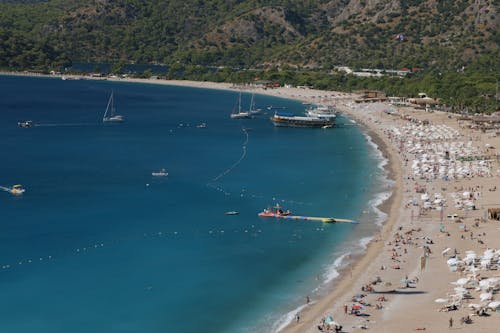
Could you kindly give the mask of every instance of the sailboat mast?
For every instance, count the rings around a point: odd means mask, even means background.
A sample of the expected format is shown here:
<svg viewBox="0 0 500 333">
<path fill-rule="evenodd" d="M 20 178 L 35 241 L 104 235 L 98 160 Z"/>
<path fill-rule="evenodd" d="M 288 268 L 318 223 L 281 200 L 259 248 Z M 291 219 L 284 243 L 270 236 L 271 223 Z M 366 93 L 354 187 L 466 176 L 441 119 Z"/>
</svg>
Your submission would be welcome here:
<svg viewBox="0 0 500 333">
<path fill-rule="evenodd" d="M 249 111 L 251 112 L 253 111 L 254 103 L 254 93 L 252 93 L 250 105 Z"/>
<path fill-rule="evenodd" d="M 241 113 L 241 91 L 239 92 L 238 107 L 238 112 Z"/>
<path fill-rule="evenodd" d="M 108 112 L 110 109 L 111 108 L 113 114 L 113 107 L 114 107 L 113 103 L 114 97 L 113 99 L 114 92 L 112 91 L 111 95 L 108 101 L 108 102 L 103 119 L 104 121 L 107 117 L 108 119 Z"/>
</svg>

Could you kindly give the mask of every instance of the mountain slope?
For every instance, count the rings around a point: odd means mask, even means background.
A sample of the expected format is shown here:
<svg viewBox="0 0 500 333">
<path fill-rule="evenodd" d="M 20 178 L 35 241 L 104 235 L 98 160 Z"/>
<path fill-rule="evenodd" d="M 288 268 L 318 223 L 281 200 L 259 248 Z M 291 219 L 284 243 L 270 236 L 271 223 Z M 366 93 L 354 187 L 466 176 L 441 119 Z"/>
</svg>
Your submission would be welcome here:
<svg viewBox="0 0 500 333">
<path fill-rule="evenodd" d="M 10 0 L 0 2 L 0 66 L 24 68 L 31 66 L 40 67 L 72 61 L 107 62 L 176 63 L 253 67 L 265 64 L 286 64 L 291 66 L 328 67 L 339 64 L 373 67 L 459 67 L 467 64 L 483 53 L 498 52 L 499 36 L 498 9 L 492 0 L 464 0 L 448 1 L 426 0 L 333 0 L 329 1 L 279 0 L 272 1 L 256 0 L 239 1 L 235 0 L 173 0 L 169 1 L 151 0 L 57 0 L 28 3 Z"/>
</svg>

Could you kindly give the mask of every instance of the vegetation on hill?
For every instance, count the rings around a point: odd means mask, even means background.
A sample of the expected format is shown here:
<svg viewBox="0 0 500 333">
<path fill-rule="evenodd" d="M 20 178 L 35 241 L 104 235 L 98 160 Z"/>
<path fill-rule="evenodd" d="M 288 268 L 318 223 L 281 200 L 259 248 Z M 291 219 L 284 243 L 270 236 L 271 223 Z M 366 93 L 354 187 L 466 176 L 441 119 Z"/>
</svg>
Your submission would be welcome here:
<svg viewBox="0 0 500 333">
<path fill-rule="evenodd" d="M 457 106 L 487 106 L 489 110 L 499 107 L 491 103 L 499 73 L 498 46 L 500 41 L 498 10 L 493 0 L 467 0 L 445 1 L 423 0 L 175 0 L 168 1 L 156 0 L 0 0 L 0 68 L 19 70 L 56 70 L 70 66 L 72 62 L 166 64 L 171 65 L 170 75 L 217 80 L 267 78 L 290 83 L 305 81 L 319 88 L 332 88 L 343 90 L 365 87 L 384 89 L 391 94 L 415 93 L 417 88 L 439 96 Z M 411 78 L 397 79 L 387 77 L 376 79 L 330 74 L 335 65 L 389 69 L 405 68 L 420 68 Z M 225 66 L 216 72 L 207 68 L 211 66 Z"/>
</svg>

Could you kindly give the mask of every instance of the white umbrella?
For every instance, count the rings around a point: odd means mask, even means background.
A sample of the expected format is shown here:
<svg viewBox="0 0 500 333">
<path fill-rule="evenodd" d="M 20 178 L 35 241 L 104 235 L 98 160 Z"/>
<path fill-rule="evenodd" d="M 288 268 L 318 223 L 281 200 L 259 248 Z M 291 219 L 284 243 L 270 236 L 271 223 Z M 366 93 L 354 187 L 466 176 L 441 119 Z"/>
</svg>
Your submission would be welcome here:
<svg viewBox="0 0 500 333">
<path fill-rule="evenodd" d="M 448 302 L 448 299 L 439 298 L 434 301 L 437 303 L 444 303 Z"/>
<path fill-rule="evenodd" d="M 456 258 L 451 258 L 447 260 L 447 264 L 450 266 L 453 266 L 458 264 L 459 263 L 461 262 Z"/>
<path fill-rule="evenodd" d="M 481 308 L 481 305 L 479 304 L 469 304 L 468 307 L 472 308 L 477 309 Z"/>
<path fill-rule="evenodd" d="M 492 301 L 494 302 L 490 302 L 488 305 L 488 307 L 492 309 L 496 309 L 500 307 L 500 301 Z"/>
<path fill-rule="evenodd" d="M 491 294 L 493 293 L 484 293 L 480 294 L 480 300 L 482 301 L 491 300 L 493 295 Z"/>
<path fill-rule="evenodd" d="M 458 293 L 463 294 L 467 293 L 467 289 L 466 289 L 462 287 L 455 287 L 454 290 Z"/>
<path fill-rule="evenodd" d="M 466 278 L 462 278 L 458 279 L 456 282 L 452 283 L 454 282 L 451 283 L 462 286 L 466 284 L 468 281 L 468 279 Z"/>
</svg>

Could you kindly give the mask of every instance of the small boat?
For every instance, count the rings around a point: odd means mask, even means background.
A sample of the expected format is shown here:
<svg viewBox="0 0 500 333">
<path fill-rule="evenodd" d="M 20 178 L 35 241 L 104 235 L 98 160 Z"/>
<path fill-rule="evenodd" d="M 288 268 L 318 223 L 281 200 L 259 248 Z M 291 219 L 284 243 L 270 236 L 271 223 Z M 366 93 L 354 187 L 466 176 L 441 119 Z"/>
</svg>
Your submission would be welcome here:
<svg viewBox="0 0 500 333">
<path fill-rule="evenodd" d="M 163 168 L 161 170 L 156 172 L 152 172 L 152 176 L 159 177 L 164 177 L 168 176 L 168 172 Z"/>
<path fill-rule="evenodd" d="M 335 117 L 322 118 L 318 117 L 304 116 L 297 116 L 290 114 L 284 115 L 275 113 L 271 120 L 275 126 L 301 127 L 314 127 L 335 126 Z"/>
<path fill-rule="evenodd" d="M 13 185 L 11 189 L 10 187 L 10 193 L 16 195 L 20 195 L 24 193 L 25 191 L 25 189 L 21 187 L 23 186 L 19 184 L 15 185 Z"/>
<path fill-rule="evenodd" d="M 262 113 L 262 109 L 258 108 L 255 108 L 255 104 L 254 95 L 256 94 L 252 94 L 250 105 L 249 112 L 251 114 L 258 114 Z"/>
<path fill-rule="evenodd" d="M 240 213 L 237 211 L 229 211 L 224 213 L 226 214 L 224 215 L 237 215 Z"/>
<path fill-rule="evenodd" d="M 103 116 L 103 122 L 123 122 L 124 120 L 123 116 L 115 114 L 114 99 L 114 92 L 112 92 L 108 102 L 106 110 Z"/>
<path fill-rule="evenodd" d="M 260 217 L 282 217 L 287 216 L 291 214 L 290 210 L 286 210 L 285 212 L 279 204 L 277 204 L 274 207 L 265 209 L 257 215 Z"/>
<path fill-rule="evenodd" d="M 206 128 L 207 127 L 206 123 L 202 123 L 200 124 L 199 124 L 195 127 L 200 128 Z"/>
<path fill-rule="evenodd" d="M 237 103 L 237 110 L 236 108 L 236 104 L 230 116 L 233 119 L 246 119 L 250 118 L 250 113 L 241 111 L 241 93 L 240 91 Z"/>
<path fill-rule="evenodd" d="M 18 126 L 24 128 L 28 128 L 33 126 L 33 122 L 30 120 L 26 120 L 28 121 L 18 122 Z"/>
</svg>

